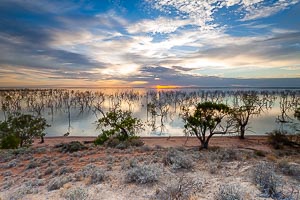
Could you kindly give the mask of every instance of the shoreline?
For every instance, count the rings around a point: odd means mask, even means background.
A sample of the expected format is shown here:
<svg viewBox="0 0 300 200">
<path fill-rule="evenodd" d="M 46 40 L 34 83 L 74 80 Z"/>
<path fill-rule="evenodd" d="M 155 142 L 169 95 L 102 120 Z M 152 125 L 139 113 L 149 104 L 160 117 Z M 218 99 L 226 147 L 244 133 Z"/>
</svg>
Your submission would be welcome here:
<svg viewBox="0 0 300 200">
<path fill-rule="evenodd" d="M 222 136 L 212 137 L 209 143 L 209 147 L 220 147 L 231 148 L 252 149 L 257 150 L 266 151 L 270 152 L 272 148 L 268 143 L 268 139 L 267 135 L 255 135 L 257 136 L 249 135 L 243 140 L 236 136 Z M 141 137 L 141 139 L 146 145 L 151 147 L 160 146 L 166 148 L 174 147 L 195 148 L 200 146 L 200 141 L 196 137 L 176 136 L 167 137 L 163 136 L 155 136 L 153 137 Z M 49 146 L 53 146 L 60 143 L 66 143 L 74 141 L 78 141 L 83 143 L 87 141 L 88 142 L 92 141 L 97 137 L 93 136 L 66 136 L 68 137 L 60 136 L 55 136 L 51 137 L 45 137 L 45 142 L 40 145 L 39 140 L 36 140 L 32 147 Z"/>
</svg>

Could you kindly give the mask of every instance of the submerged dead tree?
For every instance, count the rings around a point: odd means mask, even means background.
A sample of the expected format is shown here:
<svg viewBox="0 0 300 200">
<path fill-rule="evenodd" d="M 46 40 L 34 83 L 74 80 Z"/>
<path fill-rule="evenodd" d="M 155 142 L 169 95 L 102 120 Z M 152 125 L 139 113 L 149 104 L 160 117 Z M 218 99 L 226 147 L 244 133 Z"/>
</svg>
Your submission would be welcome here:
<svg viewBox="0 0 300 200">
<path fill-rule="evenodd" d="M 257 94 L 242 94 L 237 96 L 236 95 L 235 103 L 232 114 L 233 120 L 237 121 L 237 128 L 241 139 L 245 139 L 245 132 L 249 123 L 249 121 L 250 117 L 255 116 L 259 116 L 262 111 L 264 106 L 264 102 L 262 98 L 261 100 Z"/>
</svg>

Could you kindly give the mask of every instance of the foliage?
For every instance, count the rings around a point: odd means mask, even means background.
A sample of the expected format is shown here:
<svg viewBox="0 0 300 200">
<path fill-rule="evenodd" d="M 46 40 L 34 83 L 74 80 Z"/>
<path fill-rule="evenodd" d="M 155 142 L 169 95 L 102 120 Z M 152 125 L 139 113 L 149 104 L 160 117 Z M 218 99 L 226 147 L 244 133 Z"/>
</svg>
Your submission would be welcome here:
<svg viewBox="0 0 300 200">
<path fill-rule="evenodd" d="M 248 124 L 250 117 L 254 115 L 258 115 L 261 113 L 263 106 L 263 102 L 259 97 L 258 95 L 254 94 L 241 94 L 243 95 L 239 95 L 235 98 L 237 98 L 240 105 L 235 105 L 235 106 L 232 111 L 232 115 L 233 119 L 237 122 L 237 127 L 239 131 L 240 137 L 242 139 L 244 139 L 245 131 L 246 131 L 246 127 Z"/>
<path fill-rule="evenodd" d="M 237 185 L 230 184 L 228 185 L 222 185 L 220 186 L 218 191 L 215 197 L 216 200 L 243 200 L 243 195 L 239 186 Z"/>
<path fill-rule="evenodd" d="M 105 113 L 101 110 L 99 108 L 99 110 L 102 114 L 103 117 L 98 120 L 97 123 L 97 128 L 102 130 L 102 132 L 95 141 L 95 144 L 99 144 L 101 145 L 105 143 L 109 138 L 116 138 L 120 140 L 121 141 L 125 141 L 129 139 L 130 137 L 135 136 L 138 131 L 143 130 L 143 128 L 144 124 L 142 123 L 140 119 L 135 118 L 132 116 L 132 112 L 128 111 L 123 111 L 120 109 L 113 109 Z"/>
<path fill-rule="evenodd" d="M 1 144 L 4 138 L 4 140 L 5 146 L 10 147 L 15 147 L 19 139 L 19 142 L 17 146 L 23 147 L 24 146 L 30 146 L 32 143 L 34 138 L 37 137 L 41 137 L 45 136 L 44 130 L 49 126 L 44 118 L 40 117 L 36 117 L 32 115 L 26 114 L 15 113 L 15 115 L 10 115 L 7 120 L 8 121 L 2 122 L 0 124 L 0 132 Z M 7 142 L 12 142 L 8 145 Z M 6 137 L 9 136 L 8 138 Z"/>
<path fill-rule="evenodd" d="M 61 188 L 62 186 L 63 188 L 63 185 L 71 181 L 71 179 L 72 178 L 68 177 L 58 176 L 60 177 L 56 177 L 51 180 L 50 181 L 48 185 L 47 186 L 48 191 L 56 190 Z"/>
<path fill-rule="evenodd" d="M 283 160 L 279 162 L 278 165 L 279 168 L 283 174 L 290 176 L 300 181 L 300 165 L 294 163 L 290 163 L 286 160 Z"/>
<path fill-rule="evenodd" d="M 125 177 L 126 182 L 130 183 L 133 182 L 143 184 L 157 182 L 160 174 L 160 170 L 157 166 L 151 165 L 142 165 L 140 166 L 136 166 L 128 170 Z"/>
<path fill-rule="evenodd" d="M 74 187 L 76 188 L 71 188 L 66 191 L 62 196 L 67 200 L 84 200 L 88 199 L 88 193 L 84 188 L 80 187 Z"/>
<path fill-rule="evenodd" d="M 191 158 L 183 153 L 184 152 L 179 151 L 175 149 L 170 149 L 167 153 L 164 158 L 164 163 L 167 165 L 171 165 L 173 169 L 188 169 L 192 168 L 194 164 Z"/>
<path fill-rule="evenodd" d="M 13 135 L 8 135 L 6 136 L 5 136 L 1 139 L 0 144 L 0 148 L 3 149 L 14 149 L 18 148 L 19 144 L 20 144 L 20 140 L 17 136 Z"/>
<path fill-rule="evenodd" d="M 63 197 L 67 200 L 83 200 L 88 199 L 88 197 L 89 195 L 87 190 L 81 187 L 74 187 L 76 188 L 71 188 L 67 190 L 67 191 L 62 194 Z"/>
<path fill-rule="evenodd" d="M 76 174 L 75 175 L 76 178 L 78 179 L 85 178 L 89 178 L 89 184 L 95 184 L 103 182 L 107 176 L 106 174 L 106 170 L 100 168 L 93 164 L 88 164 Z"/>
<path fill-rule="evenodd" d="M 176 178 L 176 181 L 170 181 L 162 187 L 158 189 L 155 195 L 152 199 L 159 200 L 187 200 L 192 199 L 192 195 L 197 192 L 201 192 L 203 188 L 204 184 L 203 181 L 196 179 L 188 178 L 183 176 Z"/>
<path fill-rule="evenodd" d="M 279 187 L 282 185 L 281 181 L 279 177 L 275 172 L 275 168 L 274 165 L 271 164 L 266 162 L 261 162 L 257 165 L 256 165 L 253 171 L 253 179 L 255 184 L 257 184 L 262 192 L 269 197 L 275 197 L 279 195 L 280 195 Z"/>
<path fill-rule="evenodd" d="M 55 144 L 55 148 L 60 148 L 60 151 L 64 153 L 70 152 L 71 153 L 76 152 L 78 151 L 87 149 L 87 147 L 80 142 L 78 141 L 74 141 L 67 143 L 63 143 L 56 145 Z"/>
<path fill-rule="evenodd" d="M 194 135 L 200 140 L 201 144 L 201 148 L 208 148 L 208 144 L 211 137 L 216 134 L 226 134 L 233 126 L 233 122 L 228 116 L 230 112 L 230 108 L 224 104 L 220 104 L 211 102 L 206 102 L 202 103 L 198 103 L 192 115 L 187 109 L 182 119 L 185 121 L 184 129 L 185 127 L 185 133 L 189 135 Z M 222 123 L 222 120 L 225 120 L 225 124 Z M 208 131 L 208 137 L 206 135 Z"/>
<path fill-rule="evenodd" d="M 287 132 L 282 131 L 278 130 L 275 130 L 275 131 L 268 133 L 268 140 L 271 145 L 276 149 L 281 149 L 285 146 L 292 146 L 299 147 L 300 145 L 297 141 L 293 141 L 292 139 L 294 138 L 292 136 L 288 136 Z"/>
</svg>

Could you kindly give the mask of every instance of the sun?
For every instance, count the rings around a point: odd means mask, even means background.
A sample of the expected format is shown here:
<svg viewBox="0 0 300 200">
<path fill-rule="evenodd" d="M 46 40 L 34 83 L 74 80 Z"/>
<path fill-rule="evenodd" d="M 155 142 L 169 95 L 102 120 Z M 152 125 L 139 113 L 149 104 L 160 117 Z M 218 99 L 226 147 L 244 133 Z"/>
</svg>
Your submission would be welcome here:
<svg viewBox="0 0 300 200">
<path fill-rule="evenodd" d="M 156 85 L 155 88 L 158 89 L 175 89 L 180 87 L 181 86 L 171 85 Z"/>
</svg>

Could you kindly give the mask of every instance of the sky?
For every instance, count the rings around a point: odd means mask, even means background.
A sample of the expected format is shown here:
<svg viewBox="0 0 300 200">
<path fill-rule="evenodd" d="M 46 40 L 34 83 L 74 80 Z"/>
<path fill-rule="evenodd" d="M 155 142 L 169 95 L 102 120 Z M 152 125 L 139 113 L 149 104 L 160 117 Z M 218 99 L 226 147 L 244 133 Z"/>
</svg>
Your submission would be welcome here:
<svg viewBox="0 0 300 200">
<path fill-rule="evenodd" d="M 134 0 L 0 0 L 0 87 L 150 87 L 158 85 L 227 87 L 228 86 L 291 86 L 300 87 L 300 0 Z"/>
</svg>

